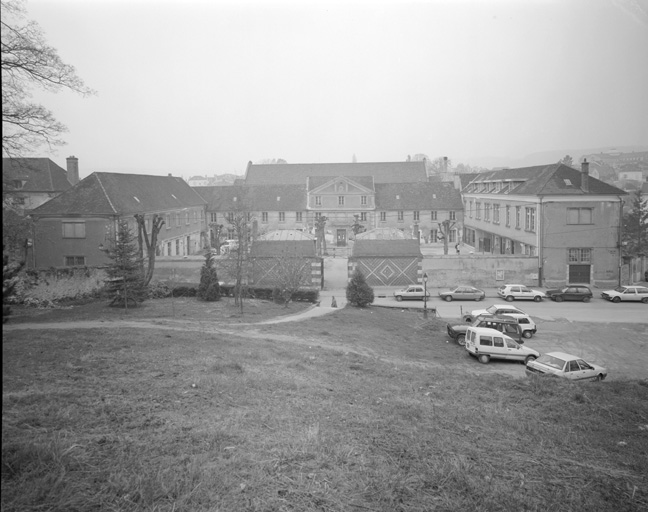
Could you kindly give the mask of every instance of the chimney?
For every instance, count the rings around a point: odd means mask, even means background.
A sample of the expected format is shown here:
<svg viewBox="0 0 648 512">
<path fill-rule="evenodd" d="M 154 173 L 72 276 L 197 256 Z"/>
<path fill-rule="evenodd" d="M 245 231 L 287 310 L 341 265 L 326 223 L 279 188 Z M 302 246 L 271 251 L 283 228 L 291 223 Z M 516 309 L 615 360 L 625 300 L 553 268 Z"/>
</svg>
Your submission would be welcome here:
<svg viewBox="0 0 648 512">
<path fill-rule="evenodd" d="M 74 156 L 71 156 L 66 158 L 67 166 L 67 179 L 72 185 L 76 185 L 79 181 L 79 175 L 78 158 Z"/>
<path fill-rule="evenodd" d="M 590 192 L 589 191 L 589 163 L 585 158 L 581 164 L 581 190 L 586 193 Z"/>
</svg>

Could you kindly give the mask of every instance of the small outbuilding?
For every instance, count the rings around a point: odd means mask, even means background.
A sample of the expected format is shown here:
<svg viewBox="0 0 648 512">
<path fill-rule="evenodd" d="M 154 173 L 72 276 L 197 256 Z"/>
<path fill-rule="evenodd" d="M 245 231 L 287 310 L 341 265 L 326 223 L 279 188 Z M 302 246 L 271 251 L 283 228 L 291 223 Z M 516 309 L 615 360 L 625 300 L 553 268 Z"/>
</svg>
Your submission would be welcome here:
<svg viewBox="0 0 648 512">
<path fill-rule="evenodd" d="M 352 253 L 348 261 L 348 274 L 350 278 L 356 268 L 360 270 L 370 286 L 403 286 L 420 283 L 422 276 L 422 261 L 423 257 L 420 248 L 419 241 L 415 239 L 406 239 L 402 240 L 358 239 L 354 244 Z"/>
<path fill-rule="evenodd" d="M 276 286 L 286 282 L 286 280 L 299 282 L 300 287 L 322 287 L 323 261 L 316 253 L 315 240 L 256 240 L 251 244 L 250 254 L 252 283 L 256 286 Z"/>
</svg>

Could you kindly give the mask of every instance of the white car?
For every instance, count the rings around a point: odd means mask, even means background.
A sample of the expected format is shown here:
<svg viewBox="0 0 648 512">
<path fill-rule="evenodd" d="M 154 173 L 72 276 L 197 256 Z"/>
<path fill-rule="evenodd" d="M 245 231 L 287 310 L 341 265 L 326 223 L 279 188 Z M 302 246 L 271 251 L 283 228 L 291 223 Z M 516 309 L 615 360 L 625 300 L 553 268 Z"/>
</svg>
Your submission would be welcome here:
<svg viewBox="0 0 648 512">
<path fill-rule="evenodd" d="M 420 285 L 410 285 L 403 289 L 395 291 L 393 294 L 397 301 L 408 300 L 423 300 L 425 296 L 430 297 L 431 295 L 429 291 L 426 292 L 425 287 Z"/>
<path fill-rule="evenodd" d="M 498 288 L 497 293 L 498 295 L 508 301 L 519 300 L 532 300 L 539 302 L 546 298 L 546 294 L 539 290 L 531 289 L 524 285 L 514 284 L 507 284 Z"/>
<path fill-rule="evenodd" d="M 480 315 L 488 314 L 489 315 L 504 315 L 515 318 L 520 325 L 524 338 L 531 338 L 537 331 L 537 327 L 535 323 L 527 313 L 516 307 L 505 304 L 494 304 L 485 309 L 474 310 L 468 315 L 464 316 L 464 320 L 467 322 L 472 322 Z"/>
<path fill-rule="evenodd" d="M 606 368 L 587 362 L 576 356 L 560 352 L 549 352 L 532 361 L 527 362 L 526 369 L 526 374 L 530 376 L 535 375 L 551 375 L 573 380 L 596 380 L 600 381 L 606 378 L 608 372 Z"/>
<path fill-rule="evenodd" d="M 612 290 L 603 291 L 601 294 L 602 298 L 603 298 L 616 303 L 623 301 L 639 301 L 643 303 L 648 303 L 648 287 L 633 285 L 631 286 L 620 286 Z"/>
<path fill-rule="evenodd" d="M 477 358 L 481 363 L 486 364 L 492 359 L 502 359 L 522 362 L 527 364 L 539 357 L 540 353 L 533 349 L 518 344 L 513 339 L 497 330 L 489 328 L 479 327 L 468 327 L 465 339 L 465 348 L 469 354 Z"/>
</svg>

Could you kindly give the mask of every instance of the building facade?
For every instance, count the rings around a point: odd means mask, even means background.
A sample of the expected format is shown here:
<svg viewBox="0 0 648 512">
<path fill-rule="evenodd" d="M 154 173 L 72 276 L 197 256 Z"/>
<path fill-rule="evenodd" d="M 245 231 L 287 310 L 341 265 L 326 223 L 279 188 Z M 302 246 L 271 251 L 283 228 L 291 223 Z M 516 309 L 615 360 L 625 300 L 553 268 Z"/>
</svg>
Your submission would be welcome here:
<svg viewBox="0 0 648 512">
<path fill-rule="evenodd" d="M 157 256 L 184 256 L 196 253 L 203 249 L 206 229 L 205 202 L 183 179 L 170 176 L 156 176 L 109 173 L 94 173 L 65 192 L 32 211 L 33 227 L 33 244 L 27 261 L 32 268 L 84 266 L 102 266 L 110 262 L 105 250 L 114 238 L 119 221 L 126 220 L 133 233 L 137 234 L 136 214 L 143 215 L 149 237 L 152 230 L 154 216 L 161 217 L 164 221 L 157 238 L 156 251 Z"/>
<path fill-rule="evenodd" d="M 464 240 L 475 247 L 477 252 L 502 255 L 527 255 L 538 259 L 538 286 L 554 286 L 567 283 L 609 286 L 618 283 L 621 263 L 620 236 L 624 191 L 589 176 L 589 164 L 584 162 L 580 171 L 562 164 L 484 172 L 476 176 L 463 190 L 465 217 Z"/>
</svg>

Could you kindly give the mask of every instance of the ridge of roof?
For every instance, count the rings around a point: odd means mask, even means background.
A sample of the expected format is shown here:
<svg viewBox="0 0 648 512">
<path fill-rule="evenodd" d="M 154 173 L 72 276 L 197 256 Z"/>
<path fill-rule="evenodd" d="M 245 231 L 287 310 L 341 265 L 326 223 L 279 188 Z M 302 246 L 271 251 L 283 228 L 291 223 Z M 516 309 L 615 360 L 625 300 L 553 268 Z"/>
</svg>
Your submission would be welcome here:
<svg viewBox="0 0 648 512">
<path fill-rule="evenodd" d="M 116 209 L 103 184 L 100 178 L 99 173 L 93 173 L 93 175 L 99 184 L 100 187 L 108 203 L 112 209 L 114 213 L 117 213 L 117 209 Z"/>
</svg>

